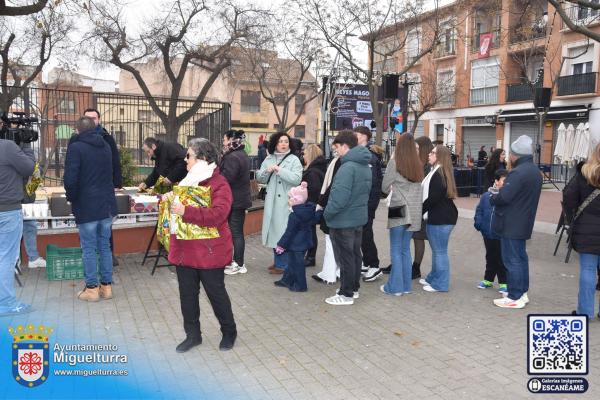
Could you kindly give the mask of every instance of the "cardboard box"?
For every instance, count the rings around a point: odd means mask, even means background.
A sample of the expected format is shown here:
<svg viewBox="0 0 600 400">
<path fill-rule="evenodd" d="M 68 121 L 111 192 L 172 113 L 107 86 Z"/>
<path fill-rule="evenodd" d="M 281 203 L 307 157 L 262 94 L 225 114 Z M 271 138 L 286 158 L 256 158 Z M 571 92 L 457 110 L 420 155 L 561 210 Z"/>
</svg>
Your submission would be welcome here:
<svg viewBox="0 0 600 400">
<path fill-rule="evenodd" d="M 72 214 L 71 204 L 67 202 L 66 195 L 64 194 L 52 194 L 50 198 L 50 211 L 52 216 L 55 217 L 68 216 Z"/>
<path fill-rule="evenodd" d="M 122 216 L 117 216 L 115 220 L 113 221 L 113 225 L 131 224 L 135 224 L 137 219 L 136 220 L 136 215 L 126 215 Z"/>
<path fill-rule="evenodd" d="M 52 229 L 61 229 L 76 228 L 77 226 L 75 222 L 75 221 L 74 217 L 73 219 L 56 219 L 51 222 Z"/>
<path fill-rule="evenodd" d="M 149 213 L 158 211 L 158 196 L 140 195 L 131 196 L 130 205 L 130 213 Z"/>
</svg>

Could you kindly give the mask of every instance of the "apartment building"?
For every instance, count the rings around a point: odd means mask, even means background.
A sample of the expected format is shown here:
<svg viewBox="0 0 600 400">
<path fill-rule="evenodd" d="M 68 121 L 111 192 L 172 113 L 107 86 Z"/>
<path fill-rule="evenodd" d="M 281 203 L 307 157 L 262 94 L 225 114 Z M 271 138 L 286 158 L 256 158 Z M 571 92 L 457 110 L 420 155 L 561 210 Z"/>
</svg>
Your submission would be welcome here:
<svg viewBox="0 0 600 400">
<path fill-rule="evenodd" d="M 417 135 L 424 134 L 453 146 L 464 162 L 468 156 L 476 158 L 481 145 L 489 152 L 491 146 L 508 149 L 511 141 L 523 134 L 529 135 L 540 147 L 542 162 L 550 164 L 560 122 L 576 126 L 581 122 L 590 122 L 591 136 L 600 142 L 600 101 L 597 79 L 600 44 L 569 30 L 552 7 L 544 0 L 495 0 L 484 2 L 459 1 L 421 15 L 417 25 L 406 32 L 400 26 L 390 31 L 390 36 L 405 39 L 405 44 L 384 67 L 386 72 L 400 71 L 403 66 L 408 65 L 421 50 L 427 48 L 439 19 L 439 38 L 433 51 L 422 58 L 409 69 L 408 80 L 413 82 L 410 101 L 413 107 L 419 108 L 419 98 L 427 91 L 437 92 L 424 97 L 437 99 L 421 118 L 422 128 L 417 130 Z M 600 31 L 600 15 L 595 11 L 567 3 L 564 7 L 574 22 Z M 552 87 L 551 102 L 541 134 L 533 102 L 537 87 Z M 383 46 L 388 38 L 381 40 Z"/>
<path fill-rule="evenodd" d="M 272 105 L 262 95 L 258 80 L 251 74 L 249 64 L 240 56 L 229 68 L 222 72 L 208 92 L 205 100 L 229 103 L 231 107 L 231 121 L 232 129 L 245 129 L 252 149 L 252 154 L 256 154 L 260 135 L 267 136 L 279 130 L 278 118 Z M 288 125 L 298 117 L 296 125 L 288 132 L 293 136 L 309 143 L 317 142 L 319 106 L 316 98 L 303 105 L 307 100 L 313 98 L 317 90 L 315 79 L 308 73 L 303 79 L 298 92 L 290 102 L 288 120 Z M 138 66 L 153 95 L 162 96 L 170 96 L 170 87 L 159 65 L 152 63 Z M 194 98 L 208 78 L 208 72 L 192 65 L 189 69 L 181 89 L 181 98 Z M 283 83 L 274 77 L 267 76 L 269 87 L 275 96 L 283 95 L 285 85 L 288 93 L 292 93 L 298 81 L 295 68 L 290 68 L 289 80 Z M 121 71 L 119 82 L 120 93 L 142 94 L 141 90 L 131 74 Z M 272 57 L 264 57 L 276 67 L 287 65 L 293 61 L 278 58 L 276 54 Z M 139 110 L 144 114 L 149 110 Z M 283 108 L 278 104 L 280 113 Z"/>
</svg>

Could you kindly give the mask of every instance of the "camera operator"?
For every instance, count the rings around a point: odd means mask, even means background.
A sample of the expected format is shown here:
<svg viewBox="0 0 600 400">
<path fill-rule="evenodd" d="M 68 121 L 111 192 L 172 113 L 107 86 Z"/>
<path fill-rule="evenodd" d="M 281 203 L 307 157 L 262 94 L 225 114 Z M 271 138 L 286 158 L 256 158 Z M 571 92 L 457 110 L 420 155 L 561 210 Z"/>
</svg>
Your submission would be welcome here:
<svg viewBox="0 0 600 400">
<path fill-rule="evenodd" d="M 23 227 L 23 217 L 21 204 L 24 197 L 24 179 L 33 173 L 35 164 L 33 151 L 29 143 L 23 143 L 20 148 L 13 140 L 4 139 L 0 134 L 0 317 L 5 316 L 22 314 L 31 311 L 31 306 L 20 302 L 16 298 L 14 283 L 14 271 L 19 252 L 19 248 Z M 3 132 L 7 131 L 5 124 L 1 123 Z"/>
</svg>

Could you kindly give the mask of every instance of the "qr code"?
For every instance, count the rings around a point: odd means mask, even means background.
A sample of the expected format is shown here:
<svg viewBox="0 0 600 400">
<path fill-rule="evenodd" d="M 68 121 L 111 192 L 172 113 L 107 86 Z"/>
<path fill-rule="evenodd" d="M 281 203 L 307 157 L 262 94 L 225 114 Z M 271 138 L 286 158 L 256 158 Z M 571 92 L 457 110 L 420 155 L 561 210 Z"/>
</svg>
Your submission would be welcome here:
<svg viewBox="0 0 600 400">
<path fill-rule="evenodd" d="M 588 342 L 587 333 L 588 329 L 586 316 L 558 315 L 528 315 L 528 373 L 533 375 L 540 374 L 547 374 L 584 375 L 588 373 Z"/>
</svg>

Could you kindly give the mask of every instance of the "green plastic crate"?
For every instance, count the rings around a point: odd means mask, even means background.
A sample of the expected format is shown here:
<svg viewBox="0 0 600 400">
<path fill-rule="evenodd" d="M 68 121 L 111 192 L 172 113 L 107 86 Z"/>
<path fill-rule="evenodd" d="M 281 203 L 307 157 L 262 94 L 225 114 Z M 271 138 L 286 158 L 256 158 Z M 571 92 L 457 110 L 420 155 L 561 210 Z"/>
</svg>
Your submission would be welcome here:
<svg viewBox="0 0 600 400">
<path fill-rule="evenodd" d="M 47 266 L 46 268 L 48 280 L 66 280 L 83 279 L 84 275 L 82 256 L 82 252 L 81 248 L 60 248 L 54 245 L 48 245 L 46 249 L 46 256 Z"/>
</svg>

